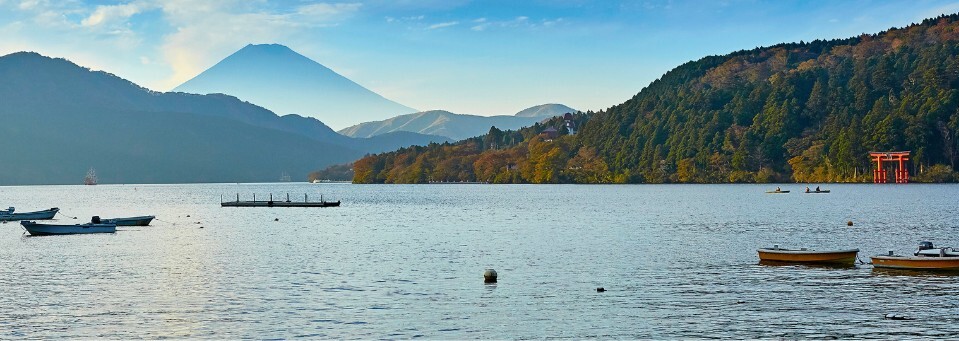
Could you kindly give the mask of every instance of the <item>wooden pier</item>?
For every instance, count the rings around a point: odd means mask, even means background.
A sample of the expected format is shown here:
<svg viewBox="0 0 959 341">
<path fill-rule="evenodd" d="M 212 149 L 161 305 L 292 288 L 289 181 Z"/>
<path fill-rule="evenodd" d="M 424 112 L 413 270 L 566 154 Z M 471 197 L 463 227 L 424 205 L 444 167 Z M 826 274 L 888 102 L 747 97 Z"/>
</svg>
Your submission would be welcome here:
<svg viewBox="0 0 959 341">
<path fill-rule="evenodd" d="M 290 200 L 289 194 L 288 193 L 285 200 L 274 200 L 272 194 L 270 194 L 269 200 L 256 200 L 255 193 L 252 201 L 241 201 L 238 193 L 235 201 L 224 201 L 221 195 L 221 207 L 336 207 L 340 206 L 340 201 L 324 201 L 321 196 L 319 201 L 310 202 L 307 195 L 305 193 L 303 202 L 295 202 Z"/>
</svg>

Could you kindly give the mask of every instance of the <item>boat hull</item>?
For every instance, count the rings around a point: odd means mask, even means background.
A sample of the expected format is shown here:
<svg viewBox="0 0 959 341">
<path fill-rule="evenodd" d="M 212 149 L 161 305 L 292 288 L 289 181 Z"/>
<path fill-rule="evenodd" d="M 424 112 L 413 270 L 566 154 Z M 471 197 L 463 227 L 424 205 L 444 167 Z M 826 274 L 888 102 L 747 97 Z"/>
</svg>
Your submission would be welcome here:
<svg viewBox="0 0 959 341">
<path fill-rule="evenodd" d="M 784 191 L 768 191 L 765 193 L 772 194 L 783 194 L 790 193 L 789 189 Z"/>
<path fill-rule="evenodd" d="M 114 224 L 117 226 L 148 226 L 155 217 L 156 216 L 142 216 L 138 217 L 118 218 L 101 219 L 101 223 L 106 224 Z"/>
<path fill-rule="evenodd" d="M 100 233 L 116 233 L 116 225 L 112 224 L 87 224 L 65 225 L 43 224 L 39 224 L 29 221 L 22 221 L 21 224 L 27 232 L 34 236 L 53 235 L 85 234 Z"/>
<path fill-rule="evenodd" d="M 850 250 L 828 251 L 800 250 L 766 249 L 758 249 L 760 261 L 765 262 L 800 263 L 823 264 L 854 264 L 859 250 L 857 249 Z"/>
<path fill-rule="evenodd" d="M 911 270 L 940 271 L 959 271 L 959 257 L 921 257 L 899 256 L 873 256 L 871 258 L 875 268 Z"/>
<path fill-rule="evenodd" d="M 0 221 L 9 221 L 32 220 L 48 220 L 52 219 L 58 213 L 59 209 L 57 208 L 53 208 L 46 210 L 33 212 L 17 213 L 0 213 Z"/>
</svg>

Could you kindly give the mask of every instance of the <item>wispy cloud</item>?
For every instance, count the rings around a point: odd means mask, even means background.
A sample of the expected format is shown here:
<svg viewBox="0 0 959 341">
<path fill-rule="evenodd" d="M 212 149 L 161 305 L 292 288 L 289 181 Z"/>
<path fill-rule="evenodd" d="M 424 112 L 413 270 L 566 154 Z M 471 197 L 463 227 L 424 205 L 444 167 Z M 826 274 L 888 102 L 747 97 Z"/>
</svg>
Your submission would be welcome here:
<svg viewBox="0 0 959 341">
<path fill-rule="evenodd" d="M 485 18 L 481 18 L 473 20 L 474 25 L 470 29 L 474 31 L 484 31 L 491 28 L 528 28 L 551 27 L 567 23 L 563 18 L 547 19 L 543 19 L 539 21 L 533 21 L 527 16 L 518 16 L 511 19 L 495 21 Z"/>
<path fill-rule="evenodd" d="M 118 5 L 103 5 L 97 6 L 95 10 L 88 16 L 81 21 L 81 25 L 89 27 L 129 20 L 128 19 L 132 16 L 142 12 L 146 10 L 156 8 L 156 5 L 143 1 L 129 3 Z"/>
<path fill-rule="evenodd" d="M 428 30 L 432 30 L 437 29 L 454 26 L 459 24 L 459 22 L 457 21 L 454 21 L 450 22 L 445 22 L 441 23 L 433 24 L 427 27 Z"/>
<path fill-rule="evenodd" d="M 359 10 L 363 5 L 359 3 L 337 3 L 333 4 L 325 3 L 317 3 L 302 6 L 296 9 L 296 13 L 304 18 L 297 18 L 300 19 L 308 19 L 315 22 L 318 20 L 328 20 L 338 16 L 351 14 Z"/>
</svg>

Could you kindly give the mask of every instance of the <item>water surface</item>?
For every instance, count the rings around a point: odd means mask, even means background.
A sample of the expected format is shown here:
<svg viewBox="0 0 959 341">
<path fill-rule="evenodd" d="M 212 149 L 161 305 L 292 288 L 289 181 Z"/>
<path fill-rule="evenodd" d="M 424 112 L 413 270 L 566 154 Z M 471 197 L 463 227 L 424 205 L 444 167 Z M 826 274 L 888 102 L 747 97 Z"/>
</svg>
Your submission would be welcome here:
<svg viewBox="0 0 959 341">
<path fill-rule="evenodd" d="M 157 214 L 153 226 L 121 229 L 117 234 L 28 237 L 17 223 L 0 224 L 0 338 L 388 338 L 474 339 L 505 338 L 889 338 L 952 337 L 959 329 L 959 277 L 875 271 L 868 265 L 848 269 L 758 265 L 756 247 L 861 248 L 860 258 L 893 250 L 907 254 L 922 240 L 958 247 L 959 215 L 955 185 L 830 185 L 831 194 L 804 194 L 800 185 L 780 185 L 791 194 L 764 194 L 775 185 L 637 185 L 633 186 L 517 185 L 198 184 L 0 187 L 0 206 L 16 206 L 19 212 L 61 207 L 57 222 L 79 222 L 95 215 L 106 217 Z M 303 194 L 344 201 L 340 208 L 220 208 L 220 195 L 231 198 L 238 194 L 301 200 Z M 500 278 L 497 285 L 483 285 L 483 269 L 496 268 Z M 888 312 L 915 316 L 915 321 L 894 321 L 882 319 Z"/>
</svg>

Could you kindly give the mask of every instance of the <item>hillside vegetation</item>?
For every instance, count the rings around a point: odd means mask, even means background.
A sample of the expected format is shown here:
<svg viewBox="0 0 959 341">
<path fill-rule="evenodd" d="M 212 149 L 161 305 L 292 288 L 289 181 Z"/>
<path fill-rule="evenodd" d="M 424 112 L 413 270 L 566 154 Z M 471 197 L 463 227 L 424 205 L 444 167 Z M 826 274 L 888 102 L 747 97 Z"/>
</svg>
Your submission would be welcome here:
<svg viewBox="0 0 959 341">
<path fill-rule="evenodd" d="M 546 141 L 539 134 L 549 123 L 513 132 L 497 132 L 452 144 L 435 144 L 365 157 L 354 164 L 356 183 L 402 183 L 434 181 L 480 181 L 526 183 L 701 183 L 790 181 L 807 182 L 865 182 L 873 179 L 868 151 L 912 150 L 911 172 L 920 181 L 952 181 L 959 143 L 959 59 L 959 15 L 932 18 L 905 28 L 840 40 L 789 43 L 700 59 L 675 68 L 627 101 L 600 112 L 576 115 L 583 122 L 579 133 Z M 562 123 L 554 119 L 552 125 L 559 128 Z"/>
</svg>

